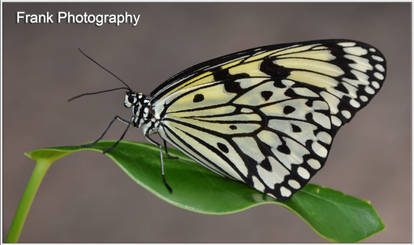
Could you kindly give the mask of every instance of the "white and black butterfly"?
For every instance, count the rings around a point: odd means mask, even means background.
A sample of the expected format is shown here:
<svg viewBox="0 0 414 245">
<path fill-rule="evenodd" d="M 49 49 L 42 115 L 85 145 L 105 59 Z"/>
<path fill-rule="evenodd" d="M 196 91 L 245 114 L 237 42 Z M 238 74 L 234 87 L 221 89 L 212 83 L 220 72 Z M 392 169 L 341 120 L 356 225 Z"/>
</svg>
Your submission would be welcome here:
<svg viewBox="0 0 414 245">
<path fill-rule="evenodd" d="M 386 74 L 386 64 L 384 56 L 375 48 L 367 44 L 350 40 L 318 40 L 312 41 L 266 46 L 247 50 L 223 56 L 191 67 L 172 77 L 158 87 L 148 96 L 135 92 L 125 83 L 117 77 L 126 87 L 105 90 L 98 93 L 122 89 L 127 90 L 124 102 L 125 107 L 133 109 L 130 121 L 116 116 L 102 135 L 94 143 L 100 140 L 115 120 L 120 120 L 128 125 L 120 140 L 122 139 L 130 125 L 142 129 L 147 139 L 160 147 L 163 181 L 171 192 L 170 187 L 165 183 L 162 154 L 162 146 L 150 138 L 151 134 L 158 133 L 162 139 L 177 148 L 203 166 L 218 174 L 244 183 L 281 201 L 286 200 L 308 183 L 312 176 L 324 166 L 335 134 L 340 127 L 351 120 L 355 113 L 366 105 L 381 88 Z M 73 98 L 93 93 L 86 93 Z M 105 151 L 112 150 L 115 145 Z"/>
</svg>

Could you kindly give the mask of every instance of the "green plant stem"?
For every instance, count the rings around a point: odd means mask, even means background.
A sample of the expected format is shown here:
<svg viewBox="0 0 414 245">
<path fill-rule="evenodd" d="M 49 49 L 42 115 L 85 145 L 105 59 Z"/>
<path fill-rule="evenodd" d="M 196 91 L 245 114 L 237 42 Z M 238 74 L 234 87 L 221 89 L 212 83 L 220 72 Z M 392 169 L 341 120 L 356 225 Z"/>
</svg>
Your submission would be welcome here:
<svg viewBox="0 0 414 245">
<path fill-rule="evenodd" d="M 39 160 L 36 164 L 25 190 L 16 212 L 10 228 L 6 240 L 6 242 L 14 243 L 18 241 L 24 225 L 27 216 L 32 204 L 33 200 L 44 177 L 49 168 L 54 161 L 48 160 Z"/>
</svg>

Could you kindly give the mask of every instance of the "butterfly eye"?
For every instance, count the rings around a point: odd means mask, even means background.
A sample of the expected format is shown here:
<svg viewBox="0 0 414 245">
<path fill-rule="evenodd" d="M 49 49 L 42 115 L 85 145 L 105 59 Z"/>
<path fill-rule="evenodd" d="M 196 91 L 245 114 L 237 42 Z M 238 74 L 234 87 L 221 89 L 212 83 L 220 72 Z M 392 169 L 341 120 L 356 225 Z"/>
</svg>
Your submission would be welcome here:
<svg viewBox="0 0 414 245">
<path fill-rule="evenodd" d="M 131 99 L 130 101 L 131 96 L 130 95 L 126 95 L 125 94 L 124 105 L 126 108 L 130 108 L 132 106 Z"/>
<path fill-rule="evenodd" d="M 128 96 L 128 101 L 129 103 L 133 103 L 133 96 L 131 95 Z"/>
</svg>

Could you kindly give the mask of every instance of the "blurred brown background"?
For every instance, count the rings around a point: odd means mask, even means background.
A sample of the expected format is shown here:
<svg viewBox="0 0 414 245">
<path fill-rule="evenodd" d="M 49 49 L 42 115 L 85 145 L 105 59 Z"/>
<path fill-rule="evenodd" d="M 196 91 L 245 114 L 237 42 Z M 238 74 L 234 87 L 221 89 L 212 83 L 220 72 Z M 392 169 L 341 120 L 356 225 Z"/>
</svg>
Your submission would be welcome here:
<svg viewBox="0 0 414 245">
<path fill-rule="evenodd" d="M 3 236 L 7 234 L 12 218 L 35 163 L 22 154 L 40 147 L 77 144 L 96 139 L 116 113 L 129 118 L 129 110 L 124 110 L 122 92 L 91 96 L 67 104 L 67 98 L 83 92 L 100 90 L 120 86 L 117 81 L 80 55 L 76 48 L 81 48 L 131 84 L 134 89 L 148 94 L 159 84 L 170 76 L 194 64 L 225 54 L 262 45 L 327 38 L 343 38 L 359 40 L 372 44 L 384 53 L 388 62 L 388 75 L 382 91 L 348 124 L 337 135 L 325 168 L 312 179 L 313 183 L 331 187 L 372 202 L 387 227 L 384 231 L 366 240 L 372 242 L 411 242 L 411 236 L 411 58 L 411 3 L 133 3 L 127 4 L 101 3 L 4 3 L 4 95 Z M 299 218 L 283 208 L 272 205 L 256 207 L 240 213 L 220 216 L 203 215 L 179 209 L 161 200 L 137 185 L 106 157 L 94 152 L 81 152 L 61 159 L 50 169 L 36 196 L 21 237 L 21 242 L 319 242 L 323 241 Z M 86 24 L 45 24 L 41 25 L 15 24 L 17 10 L 33 13 L 65 11 L 99 13 L 141 13 L 139 27 L 106 25 L 100 28 Z M 127 140 L 144 141 L 141 130 L 129 130 Z M 117 139 L 122 132 L 124 126 L 117 124 L 105 139 Z"/>
</svg>

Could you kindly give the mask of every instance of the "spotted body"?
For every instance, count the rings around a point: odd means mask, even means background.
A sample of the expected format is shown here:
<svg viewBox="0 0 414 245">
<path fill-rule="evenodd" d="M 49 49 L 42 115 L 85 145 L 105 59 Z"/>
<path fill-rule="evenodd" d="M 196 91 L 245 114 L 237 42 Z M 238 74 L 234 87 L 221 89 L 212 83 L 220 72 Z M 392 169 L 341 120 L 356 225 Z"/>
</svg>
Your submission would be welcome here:
<svg viewBox="0 0 414 245">
<path fill-rule="evenodd" d="M 136 127 L 142 127 L 146 136 L 156 133 L 162 138 L 205 167 L 220 175 L 240 181 L 260 191 L 283 201 L 289 198 L 297 191 L 306 185 L 313 175 L 323 167 L 326 160 L 334 137 L 338 129 L 352 118 L 356 112 L 366 105 L 381 88 L 386 74 L 386 64 L 383 55 L 374 47 L 360 42 L 347 40 L 320 40 L 307 42 L 267 46 L 243 51 L 214 59 L 194 66 L 174 76 L 161 85 L 148 96 L 130 91 L 126 94 L 124 104 L 133 111 L 131 122 Z"/>
</svg>

